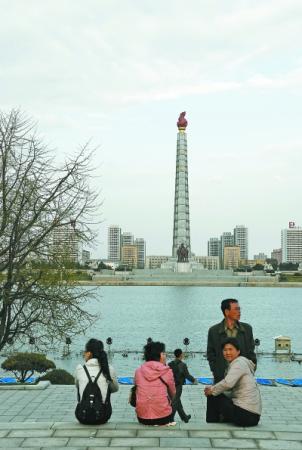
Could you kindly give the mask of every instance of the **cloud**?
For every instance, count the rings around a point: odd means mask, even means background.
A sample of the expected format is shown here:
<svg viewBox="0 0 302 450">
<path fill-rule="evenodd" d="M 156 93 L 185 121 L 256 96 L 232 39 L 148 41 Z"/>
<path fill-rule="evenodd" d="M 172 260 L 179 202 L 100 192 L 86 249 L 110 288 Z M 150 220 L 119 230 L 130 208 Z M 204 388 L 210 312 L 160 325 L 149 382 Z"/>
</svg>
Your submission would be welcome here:
<svg viewBox="0 0 302 450">
<path fill-rule="evenodd" d="M 281 63 L 286 59 L 288 51 L 298 46 L 302 33 L 294 25 L 299 12 L 302 8 L 301 2 L 290 0 L 231 2 L 227 4 L 193 1 L 185 9 L 180 1 L 166 1 L 159 7 L 147 1 L 136 3 L 129 1 L 121 2 L 89 1 L 89 9 L 74 2 L 45 1 L 41 4 L 30 0 L 25 3 L 8 2 L 4 12 L 0 34 L 2 45 L 0 44 L 1 60 L 0 77 L 4 101 L 18 99 L 18 103 L 44 103 L 74 107 L 78 105 L 94 107 L 101 103 L 113 108 L 134 103 L 177 99 L 187 95 L 204 95 L 247 88 L 280 88 L 300 85 L 301 72 L 289 73 L 296 69 Z M 268 74 L 266 68 L 269 58 L 275 58 L 276 42 L 279 46 L 280 67 Z M 22 19 L 26 11 L 27 21 Z M 282 70 L 289 72 L 283 77 Z"/>
</svg>

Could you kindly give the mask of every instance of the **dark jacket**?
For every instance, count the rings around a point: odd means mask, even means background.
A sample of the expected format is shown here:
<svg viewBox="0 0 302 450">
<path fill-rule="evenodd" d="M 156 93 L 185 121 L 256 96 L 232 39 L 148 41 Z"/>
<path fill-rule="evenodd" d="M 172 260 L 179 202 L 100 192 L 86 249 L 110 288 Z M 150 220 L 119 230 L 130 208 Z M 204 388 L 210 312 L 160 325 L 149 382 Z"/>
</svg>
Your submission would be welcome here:
<svg viewBox="0 0 302 450">
<path fill-rule="evenodd" d="M 185 379 L 187 379 L 193 383 L 195 379 L 189 372 L 186 364 L 177 358 L 176 358 L 168 364 L 169 366 L 172 370 L 174 375 L 175 385 L 183 385 L 185 381 Z"/>
<path fill-rule="evenodd" d="M 223 318 L 223 321 L 211 327 L 208 332 L 207 353 L 207 358 L 209 362 L 210 368 L 214 376 L 214 381 L 216 383 L 224 378 L 225 372 L 227 367 L 227 363 L 224 358 L 221 347 L 222 342 L 228 337 L 225 331 L 225 322 Z M 256 355 L 254 351 L 255 347 L 252 328 L 248 323 L 238 322 L 238 327 L 237 338 L 241 350 L 240 355 L 243 356 L 252 361 L 256 364 L 257 362 Z"/>
</svg>

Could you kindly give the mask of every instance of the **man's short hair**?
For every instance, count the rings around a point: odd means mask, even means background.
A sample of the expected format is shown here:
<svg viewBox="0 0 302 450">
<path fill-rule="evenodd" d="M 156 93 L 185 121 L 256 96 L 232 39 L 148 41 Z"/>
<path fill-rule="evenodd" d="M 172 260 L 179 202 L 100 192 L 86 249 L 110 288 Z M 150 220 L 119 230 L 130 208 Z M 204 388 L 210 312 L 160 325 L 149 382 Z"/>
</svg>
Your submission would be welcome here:
<svg viewBox="0 0 302 450">
<path fill-rule="evenodd" d="M 180 357 L 183 352 L 182 351 L 180 348 L 177 348 L 176 350 L 175 348 L 174 355 L 176 358 Z"/>
<path fill-rule="evenodd" d="M 231 308 L 231 303 L 238 303 L 238 300 L 231 298 L 226 299 L 222 300 L 221 305 L 221 309 L 223 313 L 224 317 L 225 315 L 225 311 L 226 309 L 230 310 Z"/>
</svg>

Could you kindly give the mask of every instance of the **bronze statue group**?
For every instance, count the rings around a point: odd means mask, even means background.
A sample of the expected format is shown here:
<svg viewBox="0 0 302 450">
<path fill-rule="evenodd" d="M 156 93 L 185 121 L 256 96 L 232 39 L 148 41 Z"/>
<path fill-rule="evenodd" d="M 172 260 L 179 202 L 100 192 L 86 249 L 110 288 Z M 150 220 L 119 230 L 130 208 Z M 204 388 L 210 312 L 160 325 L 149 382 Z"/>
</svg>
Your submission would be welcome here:
<svg viewBox="0 0 302 450">
<path fill-rule="evenodd" d="M 252 327 L 248 324 L 240 321 L 240 306 L 237 300 L 232 298 L 221 301 L 221 308 L 223 315 L 223 320 L 211 327 L 208 332 L 207 351 L 207 357 L 214 379 L 214 383 L 205 387 L 204 392 L 207 401 L 206 414 L 206 422 L 229 422 L 243 427 L 254 426 L 258 424 L 261 414 L 261 401 L 260 392 L 254 376 L 256 361 L 255 349 Z M 175 359 L 168 364 L 166 362 L 165 343 L 150 341 L 144 347 L 144 363 L 135 371 L 134 382 L 129 401 L 131 405 L 135 407 L 137 418 L 140 423 L 153 426 L 172 426 L 176 424 L 175 417 L 176 411 L 181 420 L 187 423 L 191 419 L 191 415 L 185 413 L 181 400 L 182 388 L 186 378 L 194 384 L 199 383 L 189 372 L 187 366 L 183 361 L 183 354 L 181 349 L 176 349 L 174 353 Z M 110 397 L 119 387 L 115 371 L 108 363 L 107 355 L 102 342 L 96 339 L 91 339 L 87 342 L 84 354 L 85 364 L 76 367 L 75 378 L 78 396 L 78 402 L 75 413 L 80 423 L 87 424 L 104 424 L 110 419 L 112 412 Z"/>
</svg>

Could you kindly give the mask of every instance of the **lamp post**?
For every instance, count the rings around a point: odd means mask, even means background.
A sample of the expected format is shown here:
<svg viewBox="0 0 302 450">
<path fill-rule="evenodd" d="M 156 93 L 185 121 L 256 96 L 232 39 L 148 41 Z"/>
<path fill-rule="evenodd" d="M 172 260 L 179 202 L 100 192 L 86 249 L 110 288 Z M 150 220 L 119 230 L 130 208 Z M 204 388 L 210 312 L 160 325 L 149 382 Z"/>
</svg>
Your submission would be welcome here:
<svg viewBox="0 0 302 450">
<path fill-rule="evenodd" d="M 186 348 L 185 350 L 187 354 L 189 343 L 190 345 L 190 339 L 187 337 L 186 336 L 183 340 L 183 344 L 184 344 Z"/>
<path fill-rule="evenodd" d="M 254 341 L 254 342 L 256 349 L 256 353 L 258 350 L 259 345 L 260 347 L 260 341 L 257 337 Z"/>
<path fill-rule="evenodd" d="M 31 350 L 31 352 L 33 352 L 35 343 L 35 339 L 32 335 L 30 338 L 29 336 L 29 343 Z"/>
</svg>

